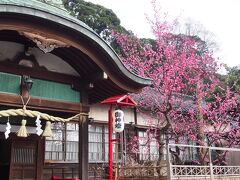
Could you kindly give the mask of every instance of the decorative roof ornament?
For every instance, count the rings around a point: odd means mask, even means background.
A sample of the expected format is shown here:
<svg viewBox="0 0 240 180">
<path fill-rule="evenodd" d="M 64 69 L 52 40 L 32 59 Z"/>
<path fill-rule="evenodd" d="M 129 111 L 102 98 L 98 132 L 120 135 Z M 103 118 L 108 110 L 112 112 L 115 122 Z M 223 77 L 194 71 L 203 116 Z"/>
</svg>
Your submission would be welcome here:
<svg viewBox="0 0 240 180">
<path fill-rule="evenodd" d="M 42 2 L 50 5 L 61 9 L 67 11 L 65 8 L 62 0 L 37 0 Z"/>
<path fill-rule="evenodd" d="M 39 49 L 43 51 L 44 53 L 48 53 L 52 51 L 56 48 L 63 47 L 70 47 L 65 43 L 63 42 L 52 38 L 46 37 L 44 35 L 32 33 L 30 32 L 19 32 L 19 34 L 24 36 L 33 41 L 37 45 Z"/>
</svg>

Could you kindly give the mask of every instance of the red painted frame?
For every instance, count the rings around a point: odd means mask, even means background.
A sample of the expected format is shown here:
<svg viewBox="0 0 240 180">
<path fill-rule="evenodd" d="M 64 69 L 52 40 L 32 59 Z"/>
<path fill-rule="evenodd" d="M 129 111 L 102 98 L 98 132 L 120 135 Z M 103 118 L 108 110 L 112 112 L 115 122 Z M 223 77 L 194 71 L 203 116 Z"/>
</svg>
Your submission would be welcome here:
<svg viewBox="0 0 240 180">
<path fill-rule="evenodd" d="M 112 125 L 113 121 L 112 112 L 112 108 L 114 105 L 117 106 L 136 106 L 137 104 L 130 96 L 126 95 L 118 95 L 120 96 L 115 96 L 108 98 L 101 102 L 101 104 L 105 104 L 110 105 L 110 107 L 108 113 L 108 129 L 109 137 L 108 135 L 109 145 L 108 149 L 109 155 L 108 161 L 109 167 L 109 180 L 113 180 L 113 172 L 112 165 L 113 167 L 112 146 L 112 142 L 115 141 L 116 141 L 116 139 L 112 139 L 112 132 L 113 134 Z"/>
</svg>

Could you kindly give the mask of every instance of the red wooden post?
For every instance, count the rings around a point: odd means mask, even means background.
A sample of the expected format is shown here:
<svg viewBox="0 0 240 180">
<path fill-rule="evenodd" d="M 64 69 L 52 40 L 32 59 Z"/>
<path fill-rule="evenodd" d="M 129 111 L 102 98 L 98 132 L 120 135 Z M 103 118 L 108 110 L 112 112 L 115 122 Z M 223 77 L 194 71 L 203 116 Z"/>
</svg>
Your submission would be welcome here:
<svg viewBox="0 0 240 180">
<path fill-rule="evenodd" d="M 109 180 L 113 180 L 113 172 L 112 174 L 113 169 L 112 168 L 113 162 L 112 157 L 113 159 L 112 154 L 112 122 L 113 124 L 112 120 L 113 122 L 112 111 L 112 106 L 111 104 L 108 112 L 108 120 L 109 118 L 108 127 L 108 134 L 109 132 L 108 136 L 109 146 L 108 145 L 109 152 L 108 150 L 109 154 L 108 156 L 109 168 Z"/>
<path fill-rule="evenodd" d="M 106 104 L 110 105 L 110 107 L 108 113 L 108 129 L 109 137 L 108 135 L 109 144 L 108 149 L 109 154 L 108 158 L 109 157 L 108 161 L 109 165 L 109 180 L 113 180 L 113 167 L 112 169 L 113 161 L 113 157 L 112 152 L 113 154 L 112 147 L 112 142 L 114 141 L 118 141 L 118 139 L 112 139 L 113 127 L 112 128 L 113 123 L 113 119 L 112 110 L 113 105 L 120 106 L 136 106 L 137 104 L 130 96 L 126 95 L 119 95 L 121 96 L 117 96 L 111 97 L 101 102 L 101 104 Z"/>
</svg>

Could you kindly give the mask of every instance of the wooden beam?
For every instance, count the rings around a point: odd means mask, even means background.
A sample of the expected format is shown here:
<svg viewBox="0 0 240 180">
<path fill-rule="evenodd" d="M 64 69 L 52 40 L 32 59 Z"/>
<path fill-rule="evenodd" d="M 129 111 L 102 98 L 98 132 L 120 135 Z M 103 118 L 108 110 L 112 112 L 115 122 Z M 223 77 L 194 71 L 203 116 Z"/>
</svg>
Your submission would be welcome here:
<svg viewBox="0 0 240 180">
<path fill-rule="evenodd" d="M 11 63 L 5 62 L 0 62 L 0 72 L 2 72 L 20 75 L 28 75 L 35 78 L 46 80 L 48 80 L 61 83 L 69 84 L 73 85 L 72 86 L 75 90 L 79 90 L 83 87 L 80 82 L 84 81 L 79 77 L 69 75 L 60 73 L 53 72 L 45 70 L 40 69 L 36 69 L 22 66 Z"/>
<path fill-rule="evenodd" d="M 27 106 L 27 108 L 31 109 L 42 110 L 54 111 L 58 112 L 75 113 L 83 112 L 87 113 L 89 112 L 89 108 L 88 106 L 84 106 L 80 103 L 73 103 L 61 101 L 54 101 L 50 100 L 31 97 L 31 98 Z M 23 107 L 23 106 L 20 95 L 17 95 L 0 93 L 0 105 L 18 107 Z"/>
<path fill-rule="evenodd" d="M 99 80 L 103 80 L 108 78 L 106 73 L 102 71 L 98 72 L 96 72 L 92 74 L 88 75 L 89 76 L 83 79 L 88 79 L 89 81 L 93 83 Z"/>
<path fill-rule="evenodd" d="M 85 88 L 83 89 L 90 89 L 94 87 L 94 83 L 105 80 L 109 79 L 108 78 L 108 77 L 106 73 L 102 71 L 99 71 L 94 73 L 87 75 L 89 76 L 83 77 L 81 77 L 85 80 L 83 80 L 81 85 L 83 85 L 81 86 Z"/>
</svg>

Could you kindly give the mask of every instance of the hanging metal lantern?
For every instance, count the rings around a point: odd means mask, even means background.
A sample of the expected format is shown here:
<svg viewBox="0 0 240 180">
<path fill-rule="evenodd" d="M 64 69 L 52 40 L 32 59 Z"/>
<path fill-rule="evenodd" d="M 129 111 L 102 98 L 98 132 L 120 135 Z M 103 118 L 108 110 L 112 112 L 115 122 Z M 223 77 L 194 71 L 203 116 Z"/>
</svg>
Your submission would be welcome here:
<svg viewBox="0 0 240 180">
<path fill-rule="evenodd" d="M 113 130 L 116 132 L 122 132 L 124 129 L 124 112 L 122 110 L 118 109 L 119 110 L 115 110 L 113 114 Z"/>
</svg>

